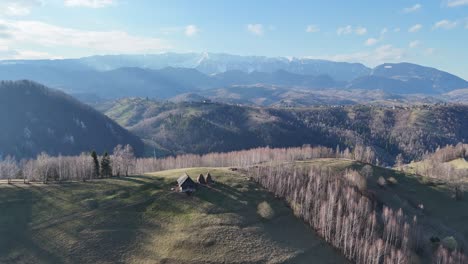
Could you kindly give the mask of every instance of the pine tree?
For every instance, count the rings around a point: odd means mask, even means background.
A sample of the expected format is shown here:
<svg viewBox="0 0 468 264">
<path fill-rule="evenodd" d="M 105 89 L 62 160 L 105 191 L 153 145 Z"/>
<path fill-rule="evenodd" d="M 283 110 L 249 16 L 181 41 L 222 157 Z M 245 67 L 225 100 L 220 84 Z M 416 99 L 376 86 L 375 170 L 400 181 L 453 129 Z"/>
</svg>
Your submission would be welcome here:
<svg viewBox="0 0 468 264">
<path fill-rule="evenodd" d="M 96 151 L 93 150 L 91 154 L 91 156 L 93 160 L 94 170 L 93 169 L 94 178 L 97 178 L 102 175 L 100 175 L 100 166 L 98 158 Z"/>
<path fill-rule="evenodd" d="M 104 177 L 111 177 L 112 175 L 112 167 L 111 167 L 109 154 L 106 152 L 105 152 L 101 160 L 101 176 Z"/>
</svg>

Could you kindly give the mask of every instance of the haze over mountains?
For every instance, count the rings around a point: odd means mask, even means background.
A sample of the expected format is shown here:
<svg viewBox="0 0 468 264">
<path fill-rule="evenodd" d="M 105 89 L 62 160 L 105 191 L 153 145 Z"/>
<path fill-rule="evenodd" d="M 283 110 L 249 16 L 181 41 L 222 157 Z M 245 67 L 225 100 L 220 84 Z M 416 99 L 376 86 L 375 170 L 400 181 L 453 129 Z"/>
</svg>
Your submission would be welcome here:
<svg viewBox="0 0 468 264">
<path fill-rule="evenodd" d="M 132 96 L 166 99 L 186 93 L 195 93 L 201 96 L 209 97 L 217 93 L 218 89 L 234 89 L 239 86 L 257 86 L 282 88 L 289 91 L 340 90 L 380 90 L 388 94 L 395 95 L 421 94 L 429 96 L 438 96 L 460 89 L 468 88 L 468 82 L 454 75 L 436 69 L 408 63 L 384 64 L 371 69 L 361 64 L 308 59 L 298 59 L 239 56 L 226 54 L 198 53 L 178 54 L 174 52 L 154 55 L 115 55 L 87 57 L 79 59 L 22 61 L 0 61 L 0 80 L 18 80 L 25 79 L 32 80 L 83 98 L 94 100 L 98 98 L 111 99 Z M 261 99 L 261 94 L 252 93 L 252 96 Z"/>
</svg>

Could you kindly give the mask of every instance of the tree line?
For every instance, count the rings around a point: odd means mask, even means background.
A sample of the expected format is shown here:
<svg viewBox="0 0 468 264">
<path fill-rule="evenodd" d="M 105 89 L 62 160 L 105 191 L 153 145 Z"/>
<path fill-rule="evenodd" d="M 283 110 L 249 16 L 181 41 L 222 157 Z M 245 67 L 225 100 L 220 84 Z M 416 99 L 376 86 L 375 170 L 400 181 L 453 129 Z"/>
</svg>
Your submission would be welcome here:
<svg viewBox="0 0 468 264">
<path fill-rule="evenodd" d="M 301 218 L 313 228 L 324 239 L 342 252 L 344 256 L 355 263 L 372 264 L 401 263 L 414 263 L 413 254 L 424 249 L 421 241 L 422 233 L 417 217 L 405 215 L 401 209 L 397 210 L 384 206 L 379 210 L 375 202 L 366 196 L 365 176 L 354 170 L 347 170 L 343 172 L 336 172 L 316 166 L 307 168 L 284 164 L 273 166 L 253 166 L 248 169 L 248 175 L 271 192 L 287 201 L 296 215 Z M 433 256 L 434 263 L 446 263 L 463 264 L 468 260 L 458 249 L 448 249 L 440 246 Z"/>
<path fill-rule="evenodd" d="M 347 148 L 341 151 L 339 147 L 335 149 L 318 146 L 305 145 L 301 147 L 277 148 L 264 147 L 247 150 L 235 151 L 223 153 L 211 153 L 203 155 L 187 154 L 162 158 L 136 158 L 133 149 L 130 145 L 119 145 L 114 148 L 112 154 L 106 153 L 99 155 L 94 151 L 74 156 L 50 156 L 45 153 L 41 153 L 34 159 L 16 161 L 11 155 L 0 160 L 0 179 L 7 179 L 9 183 L 14 179 L 22 179 L 27 182 L 72 181 L 85 181 L 90 179 L 125 176 L 171 169 L 194 167 L 246 167 L 253 164 L 259 164 L 267 162 L 283 162 L 321 158 L 346 158 L 371 163 L 376 161 L 374 152 L 372 148 L 359 145 L 352 149 Z"/>
<path fill-rule="evenodd" d="M 18 162 L 11 156 L 6 157 L 0 161 L 0 179 L 6 179 L 9 184 L 12 179 L 23 179 L 24 183 L 31 182 L 40 182 L 47 183 L 51 181 L 56 181 L 60 182 L 65 181 L 85 181 L 98 178 L 106 178 L 114 176 L 128 176 L 133 170 L 136 159 L 134 155 L 133 148 L 129 145 L 124 146 L 119 145 L 114 148 L 112 156 L 106 152 L 100 156 L 94 151 L 90 153 L 83 153 L 77 156 L 50 156 L 46 153 L 41 153 L 34 159 L 24 159 Z"/>
</svg>

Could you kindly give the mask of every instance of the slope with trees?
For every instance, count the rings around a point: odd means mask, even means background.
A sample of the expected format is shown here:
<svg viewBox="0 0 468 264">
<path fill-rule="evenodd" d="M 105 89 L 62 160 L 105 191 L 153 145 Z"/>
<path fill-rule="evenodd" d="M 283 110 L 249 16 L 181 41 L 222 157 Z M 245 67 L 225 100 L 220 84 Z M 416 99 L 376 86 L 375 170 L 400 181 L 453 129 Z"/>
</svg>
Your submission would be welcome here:
<svg viewBox="0 0 468 264">
<path fill-rule="evenodd" d="M 400 152 L 404 161 L 420 158 L 428 151 L 434 151 L 437 147 L 468 141 L 468 107 L 461 105 L 430 105 L 395 107 L 365 106 L 294 108 L 262 108 L 213 103 L 194 102 L 190 103 L 164 103 L 138 98 L 129 98 L 97 107 L 107 115 L 145 140 L 148 146 L 148 153 L 154 154 L 154 150 L 161 155 L 183 153 L 198 153 L 219 152 L 263 146 L 281 147 L 300 146 L 304 144 L 321 145 L 334 148 L 338 145 L 342 149 L 360 144 L 372 147 L 381 161 L 391 165 Z"/>
<path fill-rule="evenodd" d="M 29 81 L 19 81 L 15 82 L 0 82 L 0 121 L 2 125 L 0 132 L 0 156 L 14 155 L 18 158 L 35 156 L 42 152 L 46 152 L 50 155 L 70 155 L 93 149 L 99 152 L 110 150 L 118 144 L 131 144 L 138 154 L 142 154 L 143 146 L 141 140 L 101 113 L 63 93 Z"/>
</svg>

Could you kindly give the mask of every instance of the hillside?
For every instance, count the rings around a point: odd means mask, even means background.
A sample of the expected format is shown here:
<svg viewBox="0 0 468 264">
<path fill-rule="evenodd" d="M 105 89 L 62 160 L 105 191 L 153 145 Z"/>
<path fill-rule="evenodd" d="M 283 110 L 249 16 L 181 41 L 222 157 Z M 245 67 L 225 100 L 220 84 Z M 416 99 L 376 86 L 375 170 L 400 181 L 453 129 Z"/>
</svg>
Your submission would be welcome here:
<svg viewBox="0 0 468 264">
<path fill-rule="evenodd" d="M 144 99 L 132 98 L 106 104 L 99 107 L 105 114 L 144 139 L 151 147 L 147 150 L 152 153 L 154 146 L 159 154 L 220 152 L 268 145 L 274 147 L 297 146 L 305 144 L 322 145 L 334 148 L 338 145 L 342 148 L 353 147 L 356 143 L 373 146 L 380 160 L 392 164 L 397 154 L 402 153 L 407 160 L 420 157 L 427 151 L 433 151 L 439 146 L 468 141 L 468 106 L 456 105 L 443 105 L 403 107 L 352 106 L 346 107 L 273 108 L 262 108 L 211 103 L 163 103 Z"/>
<path fill-rule="evenodd" d="M 342 256 L 316 236 L 314 232 L 292 214 L 291 210 L 281 201 L 239 173 L 222 168 L 195 168 L 166 171 L 140 176 L 91 181 L 86 183 L 38 184 L 23 185 L 18 183 L 13 185 L 0 184 L 0 259 L 1 263 L 190 263 L 310 263 L 311 259 L 319 263 L 347 263 Z M 193 177 L 208 170 L 217 182 L 213 187 L 200 189 L 192 196 L 171 191 L 175 180 L 185 171 Z"/>
<path fill-rule="evenodd" d="M 410 263 L 431 263 L 431 258 L 443 239 L 447 237 L 454 237 L 458 246 L 464 248 L 468 240 L 468 228 L 466 224 L 468 200 L 464 199 L 459 200 L 453 199 L 454 187 L 444 183 L 435 184 L 427 181 L 422 177 L 376 166 L 372 166 L 349 160 L 337 159 L 316 159 L 314 160 L 298 161 L 287 164 L 267 164 L 259 167 L 265 166 L 269 175 L 275 175 L 275 167 L 281 172 L 277 178 L 266 175 L 255 176 L 260 182 L 262 177 L 270 177 L 267 181 L 276 188 L 272 189 L 278 196 L 284 196 L 278 193 L 285 193 L 289 191 L 300 193 L 300 190 L 295 189 L 294 185 L 298 179 L 296 175 L 301 175 L 301 171 L 307 172 L 312 168 L 324 172 L 328 171 L 345 173 L 350 169 L 360 172 L 361 177 L 365 180 L 357 185 L 360 194 L 369 199 L 372 208 L 385 220 L 386 206 L 395 212 L 401 208 L 404 216 L 404 220 L 411 224 L 412 239 L 417 241 L 415 246 L 417 250 L 410 255 L 411 259 Z M 308 208 L 316 202 L 305 202 L 299 197 L 297 201 Z M 460 184 L 464 195 L 466 195 L 467 182 Z M 301 207 L 296 204 L 296 213 L 300 215 Z M 294 200 L 290 197 L 283 197 L 292 204 Z M 281 189 L 281 185 L 285 186 L 289 190 Z M 345 204 L 352 204 L 351 198 Z M 314 188 L 308 185 L 309 191 Z M 339 219 L 333 218 L 333 223 Z M 327 193 L 332 195 L 332 190 Z M 456 263 L 466 263 L 462 261 Z"/>
<path fill-rule="evenodd" d="M 99 152 L 110 151 L 118 144 L 130 144 L 134 147 L 137 154 L 141 154 L 143 145 L 140 139 L 133 135 L 113 121 L 90 107 L 79 102 L 64 93 L 49 89 L 41 85 L 27 81 L 20 81 L 16 82 L 0 82 L 0 123 L 3 124 L 0 133 L 0 155 L 13 155 L 18 158 L 34 156 L 44 151 L 51 155 L 61 154 L 66 155 L 77 154 L 81 152 L 95 150 Z"/>
</svg>

